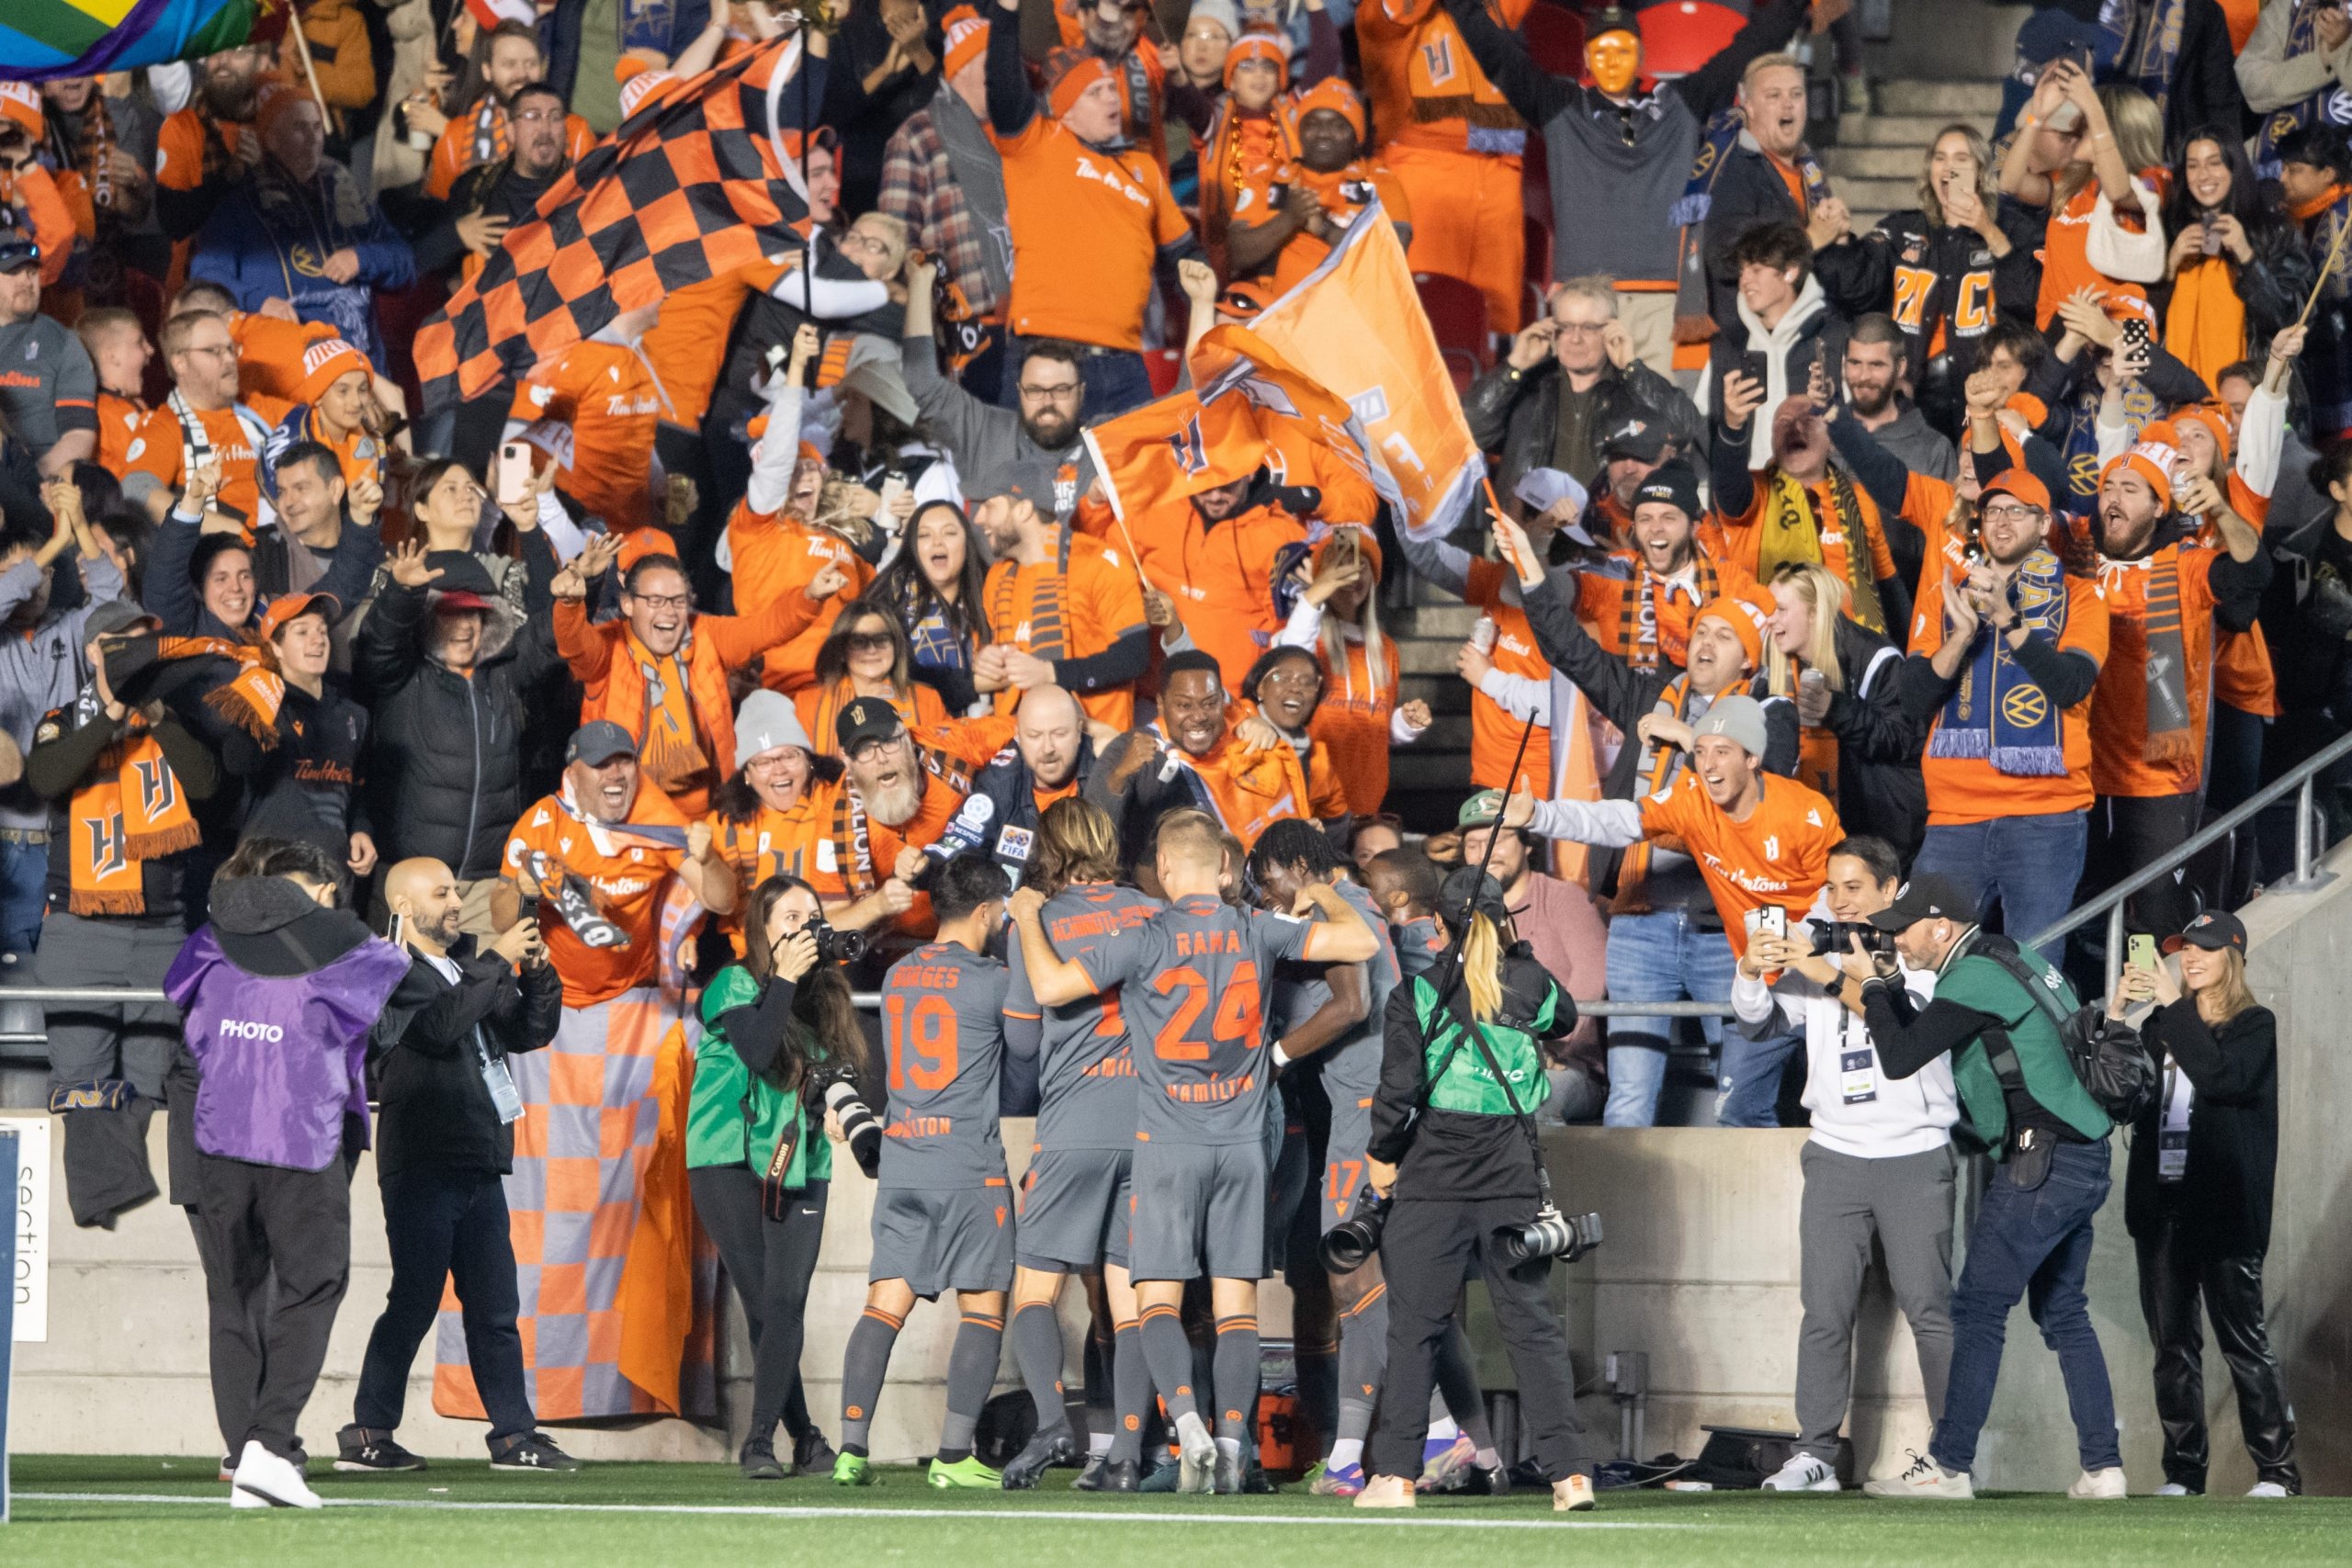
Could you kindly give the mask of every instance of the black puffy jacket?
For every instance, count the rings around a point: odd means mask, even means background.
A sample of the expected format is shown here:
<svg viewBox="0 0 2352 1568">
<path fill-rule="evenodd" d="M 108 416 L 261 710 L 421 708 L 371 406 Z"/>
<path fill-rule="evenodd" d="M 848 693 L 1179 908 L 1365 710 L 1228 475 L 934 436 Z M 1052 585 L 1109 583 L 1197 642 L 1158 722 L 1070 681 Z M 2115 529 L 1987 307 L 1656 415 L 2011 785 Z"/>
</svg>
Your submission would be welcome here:
<svg viewBox="0 0 2352 1568">
<path fill-rule="evenodd" d="M 1927 802 L 1919 760 L 1928 726 L 1907 711 L 1900 699 L 1901 650 L 1885 638 L 1841 615 L 1835 629 L 1836 648 L 1847 690 L 1833 694 L 1824 727 L 1838 739 L 1838 770 L 1836 801 L 1842 824 L 1849 833 L 1875 835 L 1889 841 L 1906 865 L 1920 847 L 1927 823 Z"/>
<path fill-rule="evenodd" d="M 521 624 L 477 563 L 452 553 L 434 557 L 434 564 L 452 563 L 438 584 L 416 590 L 388 581 L 352 642 L 354 684 L 375 716 L 375 745 L 369 771 L 368 802 L 383 863 L 428 855 L 452 867 L 462 881 L 498 875 L 504 841 L 531 795 L 523 779 L 522 737 L 527 703 L 560 668 L 549 615 L 535 614 Z M 424 637 L 431 599 L 450 587 L 478 592 L 493 603 L 481 654 L 469 679 L 426 657 Z M 468 566 L 480 575 L 479 583 L 463 576 Z"/>
</svg>

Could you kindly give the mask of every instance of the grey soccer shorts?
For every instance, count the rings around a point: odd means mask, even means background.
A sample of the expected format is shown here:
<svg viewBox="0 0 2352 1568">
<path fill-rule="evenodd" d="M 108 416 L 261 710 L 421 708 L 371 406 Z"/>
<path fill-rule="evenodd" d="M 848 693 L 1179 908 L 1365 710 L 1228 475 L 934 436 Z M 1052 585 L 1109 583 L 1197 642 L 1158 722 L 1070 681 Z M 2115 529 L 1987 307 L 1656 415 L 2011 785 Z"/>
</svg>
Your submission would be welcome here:
<svg viewBox="0 0 2352 1568">
<path fill-rule="evenodd" d="M 1135 1280 L 1183 1280 L 1198 1277 L 1257 1280 L 1264 1276 L 1268 1174 L 1264 1147 L 1256 1143 L 1209 1146 L 1140 1142 L 1131 1165 L 1132 1200 L 1128 1268 Z"/>
<path fill-rule="evenodd" d="M 872 1255 L 868 1281 L 896 1279 L 905 1280 L 916 1296 L 929 1301 L 947 1290 L 985 1292 L 1008 1290 L 1012 1282 L 1015 1224 L 1011 1189 L 1001 1177 L 981 1187 L 956 1190 L 886 1188 L 876 1191 L 872 1222 Z"/>
<path fill-rule="evenodd" d="M 1126 1267 L 1129 1254 L 1128 1230 L 1132 1151 L 1124 1149 L 1040 1150 L 1034 1157 L 1022 1187 L 1017 1259 L 1021 1267 L 1064 1272 L 1102 1264 Z"/>
</svg>

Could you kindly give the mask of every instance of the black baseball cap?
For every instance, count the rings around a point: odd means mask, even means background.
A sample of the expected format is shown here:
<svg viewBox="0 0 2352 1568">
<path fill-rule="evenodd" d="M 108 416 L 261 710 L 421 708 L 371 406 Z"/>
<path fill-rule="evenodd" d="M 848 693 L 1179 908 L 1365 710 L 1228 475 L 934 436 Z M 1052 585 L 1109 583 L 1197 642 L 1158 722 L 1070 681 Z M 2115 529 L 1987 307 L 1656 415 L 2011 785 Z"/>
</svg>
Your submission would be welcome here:
<svg viewBox="0 0 2352 1568">
<path fill-rule="evenodd" d="M 1459 933 L 1467 929 L 1467 915 L 1486 914 L 1499 926 L 1510 918 L 1504 890 L 1497 879 L 1476 865 L 1458 865 L 1445 876 L 1440 890 L 1439 913 L 1448 928 Z"/>
<path fill-rule="evenodd" d="M 1913 877 L 1900 887 L 1895 900 L 1888 907 L 1869 918 L 1877 929 L 1896 933 L 1923 919 L 1945 919 L 1962 925 L 1976 923 L 1978 916 L 1974 901 L 1956 881 L 1939 874 L 1928 874 Z"/>
<path fill-rule="evenodd" d="M 639 750 L 638 743 L 621 725 L 608 720 L 595 720 L 581 726 L 569 740 L 565 756 L 566 764 L 582 761 L 592 766 L 601 766 L 619 756 L 636 756 Z"/>
<path fill-rule="evenodd" d="M 11 273 L 26 266 L 37 266 L 40 260 L 40 248 L 35 240 L 21 231 L 12 228 L 0 228 L 0 275 Z"/>
<path fill-rule="evenodd" d="M 1630 458 L 1655 464 L 1662 458 L 1668 441 L 1668 434 L 1661 422 L 1629 419 L 1602 435 L 1599 452 L 1604 461 Z"/>
<path fill-rule="evenodd" d="M 2175 953 L 2188 945 L 2214 951 L 2233 950 L 2245 953 L 2248 946 L 2248 936 L 2243 922 L 2234 915 L 2225 911 L 2208 911 L 2199 915 L 2179 933 L 2165 939 L 2161 947 L 2165 953 Z"/>
<path fill-rule="evenodd" d="M 853 756 L 866 740 L 887 740 L 896 738 L 905 728 L 893 704 L 878 698 L 858 698 L 841 710 L 836 725 L 837 742 L 843 757 Z"/>
</svg>

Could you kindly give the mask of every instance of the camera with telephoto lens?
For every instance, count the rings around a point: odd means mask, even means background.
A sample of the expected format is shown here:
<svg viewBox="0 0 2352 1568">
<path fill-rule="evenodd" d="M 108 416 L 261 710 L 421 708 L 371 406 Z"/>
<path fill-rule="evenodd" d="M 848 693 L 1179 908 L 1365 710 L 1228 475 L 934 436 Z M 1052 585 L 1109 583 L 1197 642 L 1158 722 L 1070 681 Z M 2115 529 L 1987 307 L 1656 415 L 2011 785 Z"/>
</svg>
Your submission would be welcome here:
<svg viewBox="0 0 2352 1568">
<path fill-rule="evenodd" d="M 1840 922 L 1816 923 L 1814 928 L 1821 936 L 1820 953 L 1833 959 L 1850 953 L 1853 942 L 1858 938 L 1865 953 L 1890 958 L 1896 956 L 1893 934 L 1866 920 L 1860 922 Z"/>
<path fill-rule="evenodd" d="M 1320 1258 L 1327 1270 L 1335 1274 L 1352 1271 L 1376 1254 L 1393 1200 L 1376 1193 L 1368 1191 L 1357 1213 L 1325 1235 L 1320 1245 Z"/>
<path fill-rule="evenodd" d="M 883 1127 L 868 1104 L 862 1099 L 853 1071 L 844 1065 L 818 1070 L 810 1078 L 810 1091 L 837 1117 L 855 1162 L 870 1179 L 877 1175 Z"/>
<path fill-rule="evenodd" d="M 843 964 L 856 963 L 865 955 L 868 946 L 866 936 L 859 931 L 838 929 L 820 919 L 805 924 L 801 930 L 816 941 L 818 961 Z"/>
<path fill-rule="evenodd" d="M 1500 1228 L 1494 1238 L 1500 1253 L 1509 1262 L 1521 1263 L 1553 1257 L 1572 1264 L 1602 1243 L 1605 1235 L 1600 1216 L 1593 1212 L 1573 1216 L 1562 1213 L 1554 1202 L 1546 1201 L 1532 1222 Z"/>
</svg>

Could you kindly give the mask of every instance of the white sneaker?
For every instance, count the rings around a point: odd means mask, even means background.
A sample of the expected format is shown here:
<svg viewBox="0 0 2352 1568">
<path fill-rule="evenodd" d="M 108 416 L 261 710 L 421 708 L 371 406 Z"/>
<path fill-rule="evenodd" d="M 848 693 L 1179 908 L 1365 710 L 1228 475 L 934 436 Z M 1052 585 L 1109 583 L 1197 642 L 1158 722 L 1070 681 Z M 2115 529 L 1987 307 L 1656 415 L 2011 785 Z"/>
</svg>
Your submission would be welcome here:
<svg viewBox="0 0 2352 1568">
<path fill-rule="evenodd" d="M 2262 1482 L 2254 1486 L 2246 1495 L 2249 1498 L 2284 1498 L 2292 1495 L 2281 1483 L 2271 1482 Z"/>
<path fill-rule="evenodd" d="M 2109 1467 L 2094 1472 L 2085 1471 L 2068 1489 L 2067 1495 L 2075 1500 L 2120 1500 L 2128 1495 L 2125 1473 L 2120 1467 Z"/>
<path fill-rule="evenodd" d="M 2188 1497 L 2200 1495 L 2192 1492 L 2184 1485 L 2177 1483 L 2167 1483 L 2157 1489 L 2154 1495 L 2158 1497 Z"/>
<path fill-rule="evenodd" d="M 1816 1457 L 1803 1452 L 1792 1455 L 1783 1466 L 1761 1483 L 1764 1490 L 1788 1492 L 1837 1492 L 1842 1489 L 1831 1467 Z"/>
<path fill-rule="evenodd" d="M 1862 1489 L 1867 1495 L 1882 1498 L 1964 1500 L 1973 1499 L 1973 1481 L 1970 1474 L 1948 1472 L 1931 1457 L 1913 1451 L 1913 1463 L 1897 1477 L 1870 1480 Z"/>
<path fill-rule="evenodd" d="M 258 1440 L 249 1440 L 239 1457 L 232 1486 L 232 1503 L 233 1507 L 288 1507 L 315 1510 L 322 1507 L 322 1501 L 308 1485 L 300 1471 L 292 1462 L 267 1450 Z"/>
<path fill-rule="evenodd" d="M 1180 1472 L 1178 1491 L 1184 1494 L 1205 1495 L 1214 1490 L 1216 1458 L 1216 1443 L 1205 1424 L 1196 1413 L 1178 1418 L 1177 1432 L 1180 1447 Z"/>
</svg>

